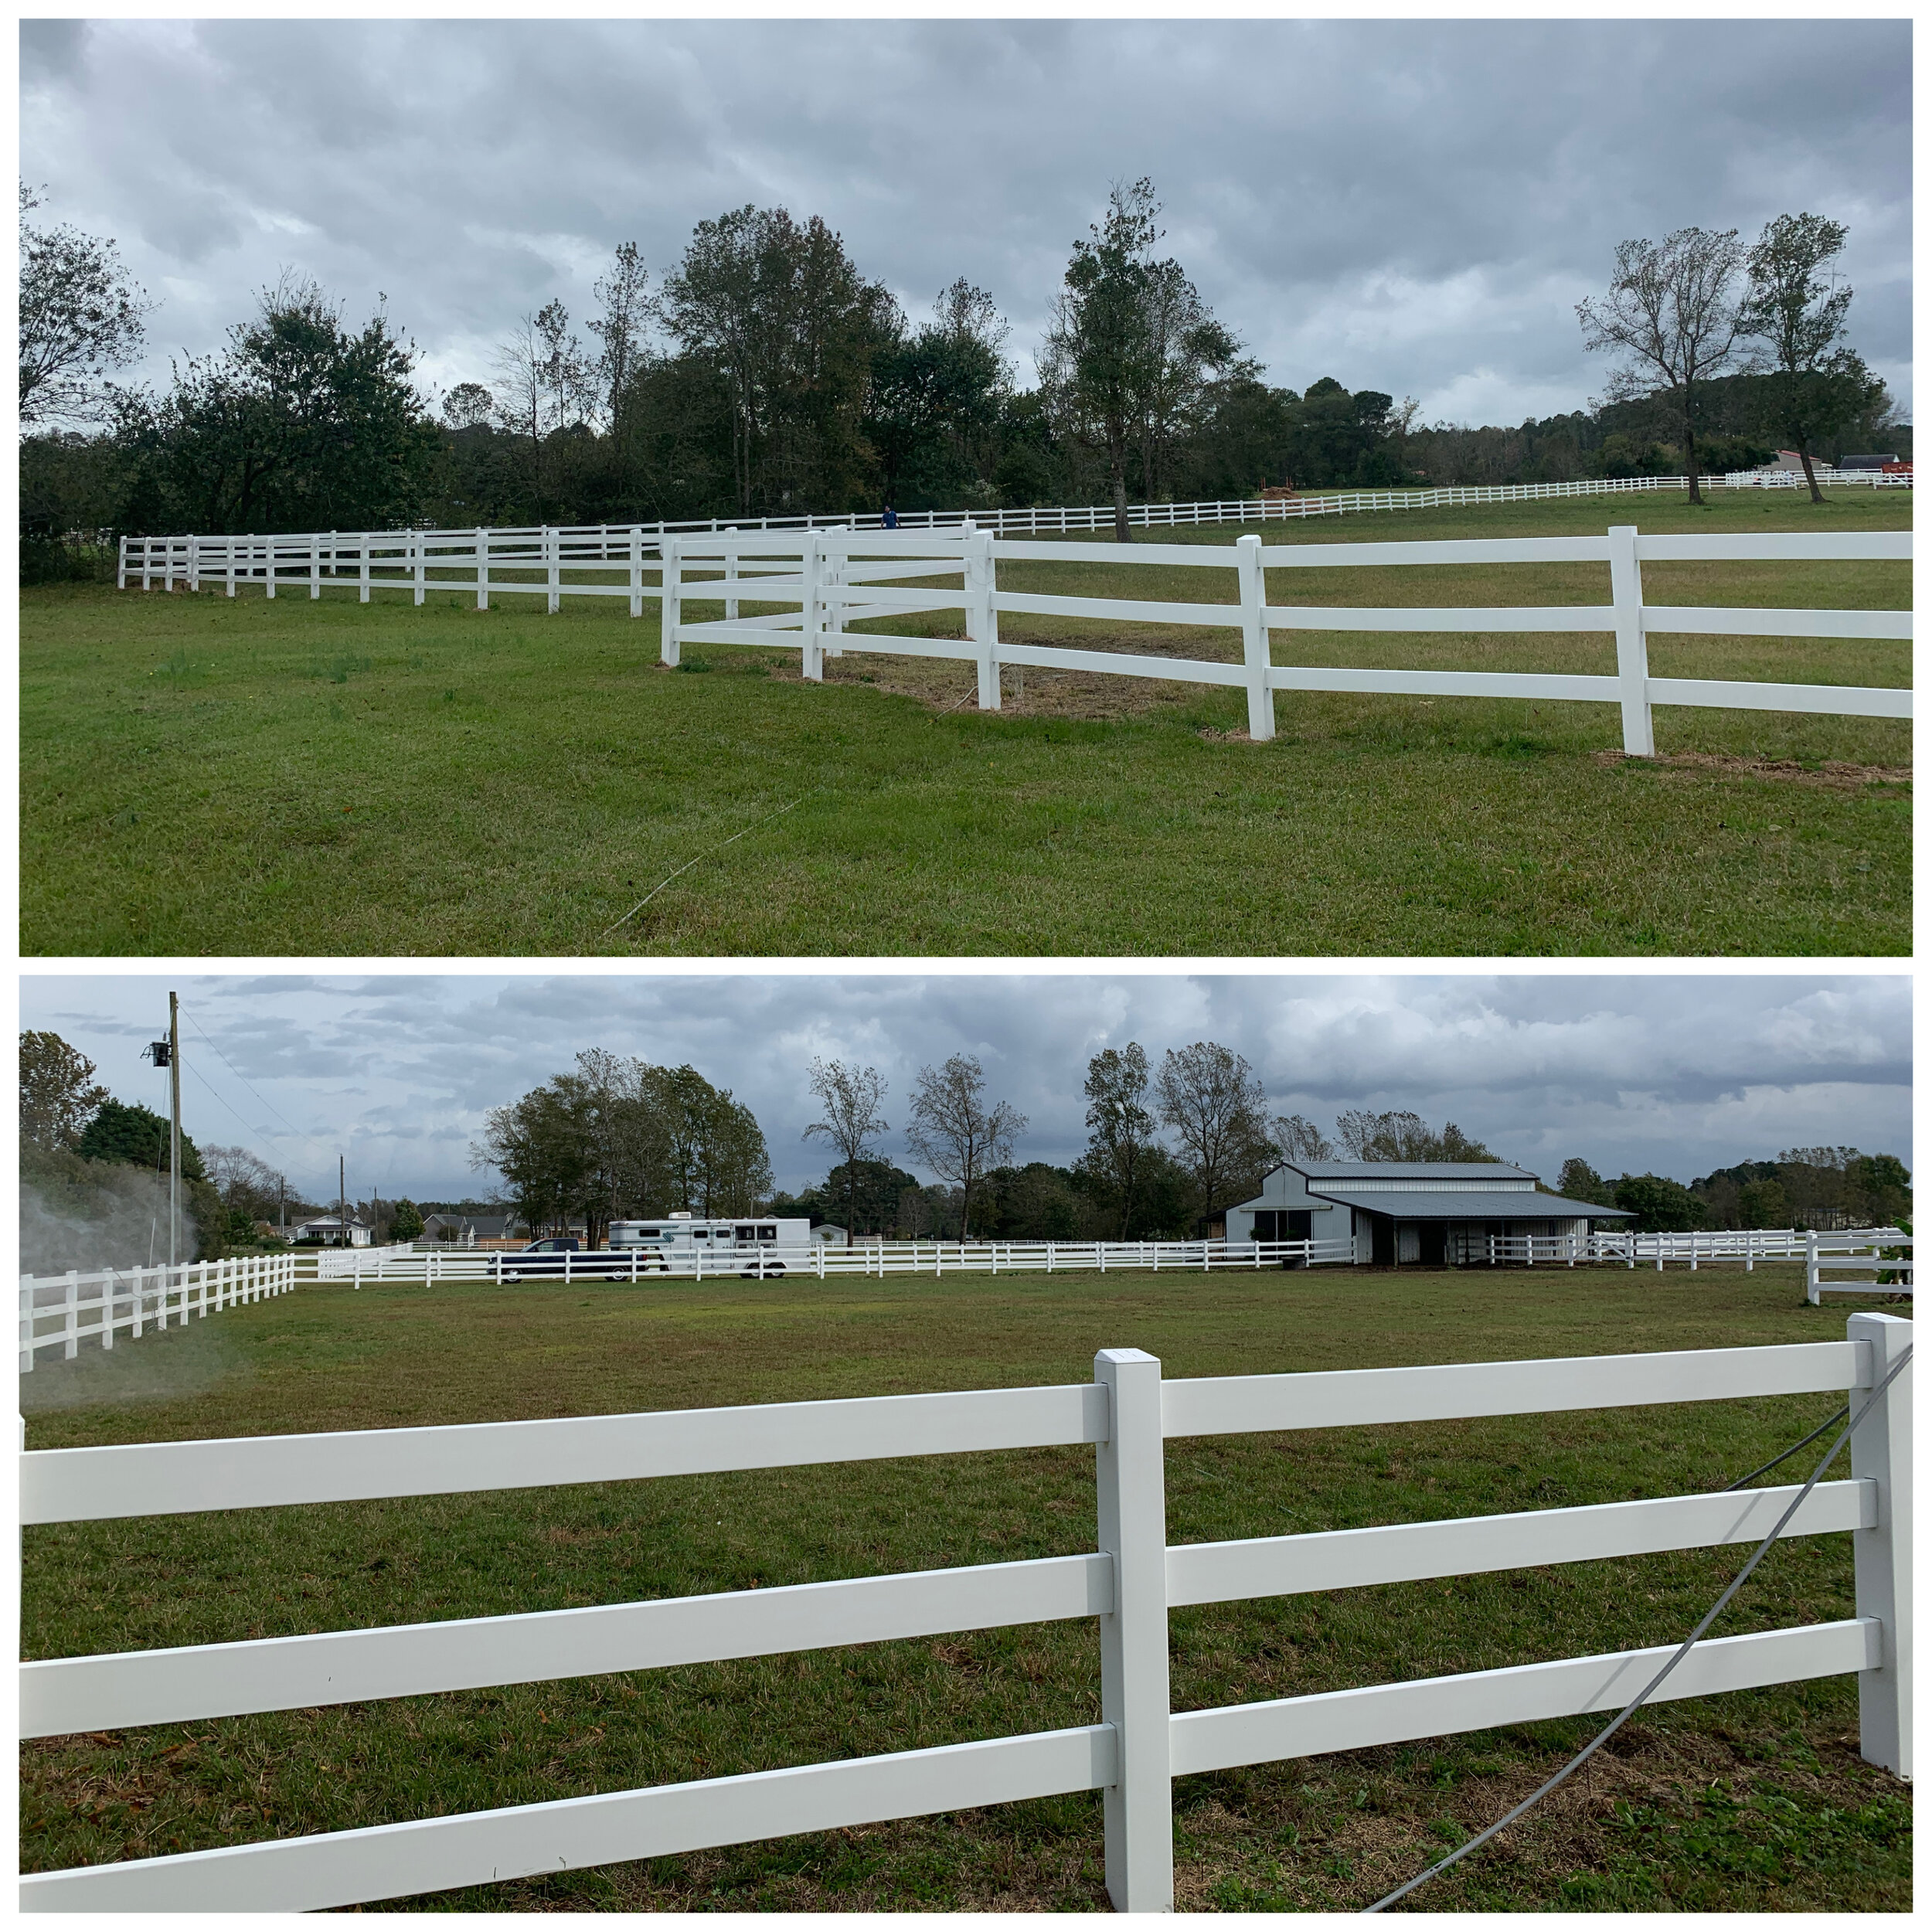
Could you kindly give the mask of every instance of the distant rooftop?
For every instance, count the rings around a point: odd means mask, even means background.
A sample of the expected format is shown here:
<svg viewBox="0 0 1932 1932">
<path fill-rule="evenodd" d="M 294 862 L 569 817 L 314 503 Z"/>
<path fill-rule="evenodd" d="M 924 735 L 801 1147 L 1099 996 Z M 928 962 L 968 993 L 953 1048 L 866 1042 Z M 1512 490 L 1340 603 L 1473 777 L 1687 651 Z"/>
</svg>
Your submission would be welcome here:
<svg viewBox="0 0 1932 1932">
<path fill-rule="evenodd" d="M 1538 1178 L 1532 1172 L 1498 1162 L 1402 1162 L 1366 1161 L 1292 1161 L 1284 1163 L 1312 1180 L 1333 1181 L 1381 1179 L 1462 1181 L 1509 1179 L 1533 1180 Z"/>
</svg>

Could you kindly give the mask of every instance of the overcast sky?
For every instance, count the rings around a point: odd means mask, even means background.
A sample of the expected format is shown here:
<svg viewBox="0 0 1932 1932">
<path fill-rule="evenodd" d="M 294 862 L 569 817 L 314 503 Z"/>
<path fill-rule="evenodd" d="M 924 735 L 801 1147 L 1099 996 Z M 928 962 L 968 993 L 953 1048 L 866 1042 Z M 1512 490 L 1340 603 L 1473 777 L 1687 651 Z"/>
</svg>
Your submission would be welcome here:
<svg viewBox="0 0 1932 1932">
<path fill-rule="evenodd" d="M 767 1134 L 779 1185 L 793 1190 L 825 1172 L 826 1156 L 800 1136 L 814 1114 L 805 1077 L 813 1056 L 876 1065 L 888 1077 L 886 1152 L 903 1165 L 904 1100 L 920 1066 L 961 1051 L 981 1059 L 991 1097 L 1008 1099 L 1031 1120 L 1019 1157 L 1068 1164 L 1083 1149 L 1085 1062 L 1101 1047 L 1138 1039 L 1151 1056 L 1206 1037 L 1247 1056 L 1278 1111 L 1301 1111 L 1327 1130 L 1342 1107 L 1413 1107 L 1435 1126 L 1450 1117 L 1499 1155 L 1553 1179 L 1563 1158 L 1581 1154 L 1603 1172 L 1655 1171 L 1684 1179 L 1796 1145 L 1848 1144 L 1910 1158 L 1910 995 L 1903 976 L 907 976 L 746 975 L 182 978 L 184 1126 L 198 1142 L 250 1146 L 316 1199 L 332 1196 L 339 1149 L 352 1194 L 453 1199 L 489 1190 L 466 1158 L 486 1107 L 520 1097 L 594 1045 L 671 1065 L 687 1062 L 751 1107 Z M 138 1054 L 165 1030 L 167 981 L 158 978 L 22 975 L 21 1026 L 54 1030 L 85 1052 L 117 1096 L 165 1111 L 165 1080 Z"/>
<path fill-rule="evenodd" d="M 151 321 L 151 376 L 165 376 L 169 352 L 209 351 L 284 267 L 320 280 L 360 319 L 385 291 L 435 386 L 490 377 L 492 345 L 553 295 L 580 317 L 614 247 L 638 241 L 657 281 L 700 220 L 748 202 L 823 216 L 917 320 L 956 275 L 986 287 L 1011 321 L 1023 379 L 1072 242 L 1098 214 L 1111 179 L 1151 175 L 1165 205 L 1168 247 L 1277 382 L 1300 390 L 1320 376 L 1420 400 L 1423 421 L 1509 422 L 1583 406 L 1602 389 L 1604 363 L 1583 355 L 1573 305 L 1604 288 L 1616 243 L 1691 225 L 1757 233 L 1774 215 L 1805 209 L 1849 223 L 1852 342 L 1910 405 L 1910 28 L 1903 21 L 1301 22 L 37 22 L 22 23 L 22 173 L 49 188 L 49 215 L 118 239 L 129 266 L 162 305 Z"/>
</svg>

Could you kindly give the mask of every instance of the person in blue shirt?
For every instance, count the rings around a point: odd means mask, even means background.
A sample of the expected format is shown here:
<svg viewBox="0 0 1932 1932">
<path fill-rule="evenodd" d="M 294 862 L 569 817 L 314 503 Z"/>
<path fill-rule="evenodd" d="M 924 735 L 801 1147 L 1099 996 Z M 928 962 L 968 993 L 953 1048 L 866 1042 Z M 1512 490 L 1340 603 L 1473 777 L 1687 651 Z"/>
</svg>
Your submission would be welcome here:
<svg viewBox="0 0 1932 1932">
<path fill-rule="evenodd" d="M 898 526 L 898 517 L 895 509 L 888 503 L 883 506 L 882 512 L 882 528 L 887 529 L 896 529 Z"/>
</svg>

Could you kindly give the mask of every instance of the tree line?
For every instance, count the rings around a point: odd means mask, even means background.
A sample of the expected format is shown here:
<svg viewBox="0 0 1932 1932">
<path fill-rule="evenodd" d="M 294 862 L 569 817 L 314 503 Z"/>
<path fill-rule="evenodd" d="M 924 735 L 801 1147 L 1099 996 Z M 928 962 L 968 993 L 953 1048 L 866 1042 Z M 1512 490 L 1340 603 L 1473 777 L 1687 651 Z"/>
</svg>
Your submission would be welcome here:
<svg viewBox="0 0 1932 1932">
<path fill-rule="evenodd" d="M 38 199 L 22 187 L 22 512 L 29 575 L 61 573 L 60 535 L 74 530 L 240 532 L 742 518 L 1111 501 L 1123 540 L 1129 502 L 1250 497 L 1269 484 L 1315 488 L 1662 474 L 1757 463 L 1781 444 L 1821 457 L 1901 431 L 1882 385 L 1843 340 L 1851 291 L 1835 277 L 1845 227 L 1810 214 L 1780 217 L 1749 250 L 1732 230 L 1623 243 L 1607 297 L 1578 311 L 1587 345 L 1617 355 L 1602 406 L 1512 429 L 1420 425 L 1415 403 L 1324 376 L 1301 390 L 1274 383 L 1162 246 L 1159 204 L 1149 181 L 1115 185 L 1099 219 L 1072 247 L 1029 382 L 1005 352 L 1009 330 L 992 294 L 959 277 L 915 321 L 821 218 L 747 205 L 704 222 L 655 282 L 633 242 L 617 247 L 580 327 L 560 300 L 522 318 L 485 368 L 433 403 L 417 384 L 420 353 L 383 307 L 359 324 L 313 281 L 286 275 L 213 352 L 179 363 L 157 389 L 117 385 L 113 372 L 138 357 L 152 305 L 128 277 L 111 241 L 35 224 Z"/>
<path fill-rule="evenodd" d="M 1156 1064 L 1137 1042 L 1094 1053 L 1087 1063 L 1087 1146 L 1070 1166 L 1015 1160 L 1029 1122 L 1010 1102 L 990 1094 L 982 1063 L 970 1054 L 920 1068 L 908 1094 L 901 1133 L 925 1180 L 886 1158 L 879 1142 L 889 1131 L 886 1077 L 876 1068 L 814 1059 L 805 1080 L 819 1116 L 804 1129 L 834 1156 L 823 1179 L 795 1195 L 775 1189 L 767 1141 L 750 1107 L 689 1067 L 588 1049 L 572 1070 L 491 1111 L 471 1152 L 472 1166 L 498 1177 L 485 1202 L 355 1201 L 376 1240 L 417 1239 L 427 1209 L 513 1212 L 534 1236 L 580 1226 L 594 1243 L 615 1219 L 757 1213 L 834 1223 L 853 1233 L 900 1239 L 1132 1240 L 1199 1238 L 1284 1161 L 1495 1162 L 1499 1158 L 1451 1121 L 1438 1128 L 1410 1110 L 1344 1109 L 1328 1134 L 1301 1114 L 1271 1111 L 1262 1081 L 1240 1053 L 1218 1042 L 1166 1050 Z M 165 1256 L 168 1127 L 155 1112 L 116 1100 L 94 1080 L 95 1066 L 56 1033 L 20 1035 L 20 1147 L 22 1185 L 35 1203 L 36 1272 L 91 1255 L 111 1225 L 124 1250 L 116 1265 L 143 1258 L 151 1223 Z M 1898 1157 L 1842 1146 L 1798 1147 L 1683 1182 L 1649 1172 L 1606 1178 L 1581 1156 L 1561 1166 L 1555 1192 L 1594 1205 L 1626 1209 L 1643 1231 L 1791 1226 L 1818 1230 L 1904 1223 L 1912 1210 L 1910 1175 Z M 244 1148 L 182 1145 L 182 1188 L 196 1257 L 260 1251 L 274 1244 L 268 1231 L 336 1205 L 299 1199 L 284 1175 Z"/>
</svg>

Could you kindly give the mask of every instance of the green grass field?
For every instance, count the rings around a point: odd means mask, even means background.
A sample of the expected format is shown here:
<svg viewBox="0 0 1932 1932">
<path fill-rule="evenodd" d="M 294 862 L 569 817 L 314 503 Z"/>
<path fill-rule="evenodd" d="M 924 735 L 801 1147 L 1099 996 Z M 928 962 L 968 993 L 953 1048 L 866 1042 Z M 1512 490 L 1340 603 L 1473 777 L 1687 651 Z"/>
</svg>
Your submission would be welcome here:
<svg viewBox="0 0 1932 1932">
<path fill-rule="evenodd" d="M 1838 1338 L 1845 1308 L 1807 1309 L 1794 1267 L 1716 1270 L 1032 1277 L 533 1290 L 318 1287 L 39 1371 L 23 1382 L 29 1447 L 550 1416 L 1087 1379 L 1097 1347 L 1144 1346 L 1175 1377 Z M 24 1541 L 23 1651 L 29 1658 L 549 1608 L 1078 1552 L 1094 1545 L 1093 1454 L 1070 1449 L 35 1529 Z M 41 1741 L 22 1750 L 24 1869 L 147 1855 L 1097 1721 L 1095 1626 L 1084 1622 Z M 1415 1899 L 1424 1910 L 1909 1910 L 1909 1792 L 1857 1757 L 1855 1690 L 1848 1678 L 1657 1706 L 1509 1835 Z M 1720 1488 L 1825 1419 L 1828 1396 L 1175 1442 L 1167 1453 L 1170 1540 L 1184 1542 L 1587 1503 Z M 1733 1549 L 1179 1611 L 1172 1621 L 1175 1708 L 1199 1707 L 1662 1642 L 1687 1632 L 1745 1555 Z M 1179 1780 L 1175 1788 L 1179 1902 L 1197 1910 L 1358 1910 L 1522 1798 L 1590 1733 L 1580 1719 Z M 1100 1798 L 1088 1794 L 662 1859 L 397 1903 L 427 1910 L 1104 1910 Z M 1838 1535 L 1774 1549 L 1715 1634 L 1852 1614 L 1849 1538 Z"/>
<path fill-rule="evenodd" d="M 1009 670 L 1006 710 L 973 709 L 969 665 L 847 652 L 817 689 L 799 679 L 795 655 L 706 645 L 675 674 L 658 667 L 655 615 L 633 622 L 617 600 L 570 603 L 553 618 L 526 597 L 479 614 L 449 594 L 416 611 L 403 594 L 199 597 L 59 587 L 22 594 L 22 947 L 31 954 L 1080 955 L 1893 954 L 1909 951 L 1909 726 L 1898 722 L 1662 709 L 1656 760 L 1624 760 L 1612 706 L 1282 693 L 1274 743 L 1250 744 L 1238 692 L 1145 681 Z M 1828 502 L 1586 499 L 1269 526 L 1271 543 L 1600 532 L 1616 519 L 1655 531 L 1898 528 L 1910 521 L 1910 497 L 1866 495 Z M 1270 574 L 1272 597 L 1355 604 L 1607 601 L 1602 570 L 1529 566 Z M 1608 638 L 1277 634 L 1276 662 L 1611 671 Z M 1658 638 L 1651 659 L 1658 673 L 1899 685 L 1910 681 L 1905 643 Z M 1910 600 L 1903 565 L 1648 566 L 1652 600 L 1891 607 Z M 1002 566 L 1005 587 L 1213 601 L 1234 595 L 1233 574 L 1039 563 Z M 1235 634 L 1007 617 L 1008 638 L 1238 658 Z M 638 914 L 611 930 L 653 886 L 696 859 Z M 1230 528 L 1155 535 L 1230 543 Z"/>
</svg>

